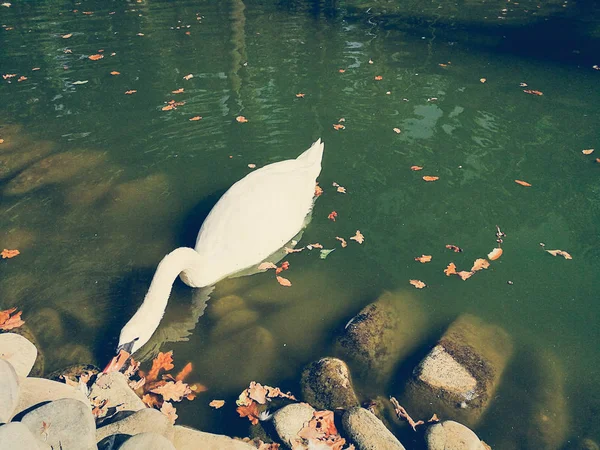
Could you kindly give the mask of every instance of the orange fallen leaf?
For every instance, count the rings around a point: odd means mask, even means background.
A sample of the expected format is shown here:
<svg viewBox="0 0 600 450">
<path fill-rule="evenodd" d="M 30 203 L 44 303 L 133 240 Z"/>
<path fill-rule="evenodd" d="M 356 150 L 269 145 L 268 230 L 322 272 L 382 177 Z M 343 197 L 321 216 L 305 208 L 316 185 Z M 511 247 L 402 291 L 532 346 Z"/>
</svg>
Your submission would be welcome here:
<svg viewBox="0 0 600 450">
<path fill-rule="evenodd" d="M 478 80 L 482 83 L 485 83 L 487 81 L 486 78 L 480 78 L 480 80 Z"/>
<path fill-rule="evenodd" d="M 341 124 L 337 123 L 339 124 L 333 124 L 333 128 L 336 130 L 345 129 L 345 126 Z"/>
<path fill-rule="evenodd" d="M 239 406 L 235 409 L 241 417 L 247 417 L 253 425 L 258 424 L 259 420 L 258 418 L 259 414 L 258 407 L 258 403 L 253 402 L 246 406 Z"/>
<path fill-rule="evenodd" d="M 138 91 L 136 90 L 129 90 L 125 92 L 126 95 L 130 95 L 135 93 Z"/>
<path fill-rule="evenodd" d="M 334 238 L 342 243 L 341 244 L 342 248 L 343 248 L 347 247 L 347 243 L 345 239 L 337 236 Z"/>
<path fill-rule="evenodd" d="M 160 409 L 161 413 L 163 413 L 169 420 L 173 425 L 178 417 L 177 413 L 176 415 L 176 410 L 172 405 L 171 403 L 165 401 Z"/>
<path fill-rule="evenodd" d="M 4 139 L 0 139 L 0 144 L 4 143 Z"/>
<path fill-rule="evenodd" d="M 120 72 L 116 71 L 111 71 L 110 74 L 114 76 L 119 75 L 120 75 Z"/>
<path fill-rule="evenodd" d="M 184 75 L 183 79 L 188 80 L 189 80 L 194 77 L 193 76 L 192 74 L 189 74 L 185 76 Z"/>
<path fill-rule="evenodd" d="M 142 396 L 142 400 L 144 404 L 145 404 L 150 408 L 152 408 L 156 406 L 160 406 L 160 404 L 161 400 L 160 400 L 159 396 L 152 394 L 146 394 Z"/>
<path fill-rule="evenodd" d="M 445 272 L 446 276 L 449 276 L 453 274 L 457 274 L 456 270 L 456 266 L 455 264 L 451 262 L 444 271 L 444 274 Z"/>
<path fill-rule="evenodd" d="M 291 281 L 285 278 L 280 276 L 276 276 L 276 278 L 279 284 L 285 287 L 289 287 L 292 285 Z"/>
<path fill-rule="evenodd" d="M 184 88 L 180 88 L 171 92 L 173 93 L 171 94 L 179 94 L 184 92 Z"/>
<path fill-rule="evenodd" d="M 594 152 L 594 149 L 585 149 L 583 151 L 582 149 L 582 153 L 585 155 L 588 155 Z"/>
<path fill-rule="evenodd" d="M 276 274 L 278 274 L 286 270 L 288 270 L 290 265 L 288 261 L 284 261 L 281 265 L 281 266 L 276 269 Z"/>
<path fill-rule="evenodd" d="M 409 168 L 413 171 L 419 171 L 423 169 L 423 167 L 422 166 L 414 165 Z"/>
<path fill-rule="evenodd" d="M 298 98 L 304 98 L 305 96 L 305 94 L 303 93 L 297 93 L 296 96 Z"/>
<path fill-rule="evenodd" d="M 374 79 L 378 81 L 382 80 L 384 78 L 381 76 L 375 76 Z"/>
<path fill-rule="evenodd" d="M 345 73 L 346 70 L 344 69 L 339 69 L 338 72 L 341 73 Z"/>
<path fill-rule="evenodd" d="M 318 197 L 323 194 L 323 189 L 318 185 L 316 185 L 315 188 L 315 197 Z"/>
<path fill-rule="evenodd" d="M 544 94 L 540 91 L 536 90 L 523 90 L 523 92 L 529 94 L 538 96 L 542 96 Z"/>
<path fill-rule="evenodd" d="M 497 260 L 501 256 L 503 252 L 502 248 L 494 248 L 487 256 L 489 260 Z"/>
<path fill-rule="evenodd" d="M 435 176 L 423 176 L 422 179 L 428 182 L 432 182 L 435 181 L 439 179 L 439 177 Z"/>
<path fill-rule="evenodd" d="M 457 275 L 464 281 L 471 277 L 474 273 L 475 272 L 465 271 L 459 271 L 461 272 L 457 272 Z"/>
<path fill-rule="evenodd" d="M 267 387 L 259 383 L 252 381 L 247 389 L 247 393 L 249 398 L 255 401 L 260 404 L 265 404 L 267 401 L 267 396 L 268 392 Z"/>
<path fill-rule="evenodd" d="M 471 272 L 475 272 L 483 269 L 487 269 L 490 265 L 489 263 L 486 259 L 480 258 L 474 262 L 474 264 L 472 268 L 471 267 Z"/>
<path fill-rule="evenodd" d="M 158 356 L 154 359 L 152 365 L 151 369 L 146 377 L 148 381 L 152 381 L 157 379 L 160 370 L 168 371 L 174 368 L 172 356 L 174 352 L 170 351 L 165 353 L 159 352 Z"/>
<path fill-rule="evenodd" d="M 185 397 L 191 394 L 191 390 L 188 384 L 183 382 L 181 380 L 174 382 L 170 381 L 161 386 L 154 389 L 150 390 L 150 392 L 161 395 L 165 401 L 181 401 Z"/>
<path fill-rule="evenodd" d="M 530 187 L 533 186 L 529 183 L 525 181 L 519 180 L 514 180 L 516 183 L 526 187 Z"/>
<path fill-rule="evenodd" d="M 20 254 L 20 251 L 15 249 L 13 250 L 5 249 L 4 248 L 0 254 L 3 259 L 9 259 L 14 257 Z"/>
<path fill-rule="evenodd" d="M 202 119 L 202 117 L 200 116 L 195 116 L 191 118 L 190 117 L 189 121 L 198 121 Z"/>
<path fill-rule="evenodd" d="M 319 243 L 316 243 L 312 244 L 308 244 L 307 247 L 310 251 L 311 250 L 314 248 L 319 249 L 321 249 L 325 248 Z"/>
<path fill-rule="evenodd" d="M 178 374 L 176 375 L 175 380 L 177 381 L 181 381 L 185 379 L 191 372 L 193 368 L 192 362 L 188 362 Z"/>
<path fill-rule="evenodd" d="M 172 110 L 177 108 L 172 104 L 168 104 L 163 107 L 162 106 L 162 111 L 167 111 Z"/>
<path fill-rule="evenodd" d="M 414 286 L 415 288 L 420 289 L 426 287 L 426 284 L 423 282 L 419 280 L 418 280 L 413 279 L 409 280 L 410 284 Z"/>
<path fill-rule="evenodd" d="M 20 76 L 17 81 L 20 82 L 27 80 L 27 77 L 24 76 Z"/>
<path fill-rule="evenodd" d="M 304 250 L 305 247 L 298 248 L 294 248 L 284 247 L 285 254 L 298 253 Z"/>
<path fill-rule="evenodd" d="M 64 39 L 67 39 L 71 37 L 72 37 L 72 33 L 70 33 L 60 36 Z"/>
<path fill-rule="evenodd" d="M 432 256 L 430 255 L 422 255 L 419 257 L 415 257 L 414 260 L 422 263 L 426 263 L 431 261 L 432 260 Z"/>
<path fill-rule="evenodd" d="M 353 240 L 361 244 L 364 242 L 364 237 L 362 233 L 358 230 L 357 230 L 354 236 L 350 237 L 350 240 Z"/>
<path fill-rule="evenodd" d="M 600 158 L 596 158 L 595 162 L 596 160 L 596 163 L 600 163 Z"/>
<path fill-rule="evenodd" d="M 104 56 L 100 54 L 93 54 L 95 55 L 91 55 L 87 58 L 93 61 L 99 60 L 103 58 L 104 58 Z"/>
<path fill-rule="evenodd" d="M 209 404 L 209 406 L 215 408 L 215 409 L 219 409 L 224 406 L 225 402 L 224 400 L 212 400 Z"/>
<path fill-rule="evenodd" d="M 277 269 L 277 267 L 274 263 L 270 262 L 263 262 L 258 266 L 258 270 L 260 270 Z"/>
<path fill-rule="evenodd" d="M 236 117 L 236 121 L 240 123 L 245 123 L 249 121 L 245 118 L 246 117 L 240 115 Z"/>
<path fill-rule="evenodd" d="M 402 133 L 401 132 L 401 131 L 400 129 L 396 127 L 397 128 L 393 128 L 393 131 L 398 134 Z"/>
<path fill-rule="evenodd" d="M 328 219 L 333 221 L 335 222 L 338 215 L 339 214 L 335 211 L 333 211 L 328 215 Z"/>
<path fill-rule="evenodd" d="M 7 310 L 0 311 L 0 330 L 7 331 L 19 327 L 25 323 L 21 318 L 22 311 L 20 311 L 13 315 L 12 315 L 16 310 L 16 306 Z"/>
<path fill-rule="evenodd" d="M 463 251 L 463 249 L 455 245 L 451 244 L 448 244 L 444 247 L 458 253 Z"/>
<path fill-rule="evenodd" d="M 549 253 L 554 256 L 558 256 L 558 255 L 562 256 L 566 259 L 571 260 L 572 258 L 572 256 L 568 253 L 566 251 L 558 250 L 545 250 Z"/>
</svg>

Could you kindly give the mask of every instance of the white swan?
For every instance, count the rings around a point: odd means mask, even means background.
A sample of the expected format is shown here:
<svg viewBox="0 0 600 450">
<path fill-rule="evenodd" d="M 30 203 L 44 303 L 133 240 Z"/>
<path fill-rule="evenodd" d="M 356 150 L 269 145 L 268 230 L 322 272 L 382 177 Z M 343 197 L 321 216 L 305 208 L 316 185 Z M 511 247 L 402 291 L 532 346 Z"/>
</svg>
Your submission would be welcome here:
<svg viewBox="0 0 600 450">
<path fill-rule="evenodd" d="M 121 331 L 117 352 L 124 350 L 132 354 L 147 342 L 157 328 L 163 316 L 173 284 L 178 275 L 190 287 L 202 287 L 209 286 L 226 277 L 260 263 L 292 239 L 303 227 L 306 218 L 313 206 L 316 179 L 320 173 L 324 146 L 319 138 L 311 147 L 295 159 L 282 161 L 265 166 L 249 174 L 231 186 L 212 209 L 200 229 L 194 249 L 185 247 L 178 248 L 165 256 L 158 266 L 142 305 Z"/>
</svg>

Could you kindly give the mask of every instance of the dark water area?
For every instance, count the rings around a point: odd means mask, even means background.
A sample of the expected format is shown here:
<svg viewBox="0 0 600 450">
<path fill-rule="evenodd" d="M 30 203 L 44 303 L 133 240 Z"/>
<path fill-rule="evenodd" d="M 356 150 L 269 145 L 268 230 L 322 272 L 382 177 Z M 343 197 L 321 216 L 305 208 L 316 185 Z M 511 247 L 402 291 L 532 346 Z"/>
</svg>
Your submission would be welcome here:
<svg viewBox="0 0 600 450">
<path fill-rule="evenodd" d="M 177 368 L 192 360 L 196 379 L 210 389 L 192 402 L 178 404 L 179 422 L 212 432 L 248 435 L 248 421 L 237 418 L 231 404 L 252 379 L 299 393 L 297 382 L 303 365 L 334 351 L 333 342 L 350 318 L 388 289 L 418 301 L 430 315 L 421 347 L 401 367 L 389 386 L 357 378 L 363 401 L 377 395 L 401 397 L 405 377 L 452 321 L 465 312 L 506 329 L 516 346 L 490 409 L 475 430 L 493 448 L 532 448 L 521 422 L 540 400 L 538 383 L 548 383 L 560 414 L 550 419 L 567 428 L 565 447 L 585 437 L 600 441 L 600 373 L 598 280 L 600 271 L 600 144 L 599 121 L 600 8 L 592 1 L 405 1 L 222 1 L 63 2 L 15 1 L 0 7 L 0 199 L 0 248 L 20 248 L 19 257 L 0 261 L 0 309 L 17 305 L 40 342 L 49 372 L 79 361 L 103 365 L 116 345 L 120 328 L 140 305 L 160 258 L 177 246 L 192 246 L 203 218 L 225 190 L 252 170 L 247 164 L 263 165 L 297 156 L 320 136 L 325 144 L 320 196 L 300 244 L 318 242 L 336 250 L 324 260 L 308 251 L 289 256 L 291 288 L 280 287 L 269 273 L 219 282 L 202 316 L 202 293 L 176 282 L 163 323 L 141 357 L 173 349 Z M 450 261 L 465 270 L 496 246 L 496 224 L 506 233 L 502 257 L 466 281 L 443 274 Z M 219 318 L 210 304 L 227 295 L 241 296 L 244 305 L 236 319 Z M 347 239 L 360 229 L 366 242 L 341 248 L 336 236 Z M 541 245 L 570 252 L 573 260 L 550 256 Z M 215 412 L 207 404 L 218 397 L 229 403 Z M 414 437 L 401 429 L 400 437 L 408 448 Z M 425 281 L 426 289 L 413 289 L 410 278 Z M 422 254 L 433 255 L 430 264 L 413 261 Z M 444 245 L 457 244 L 465 251 L 453 254 Z M 340 214 L 335 224 L 326 218 L 333 209 Z M 347 194 L 336 193 L 333 182 L 346 187 Z M 424 175 L 440 177 L 435 183 L 422 181 Z M 170 101 L 186 103 L 163 111 Z M 514 180 L 526 180 L 532 187 L 519 186 Z"/>
</svg>

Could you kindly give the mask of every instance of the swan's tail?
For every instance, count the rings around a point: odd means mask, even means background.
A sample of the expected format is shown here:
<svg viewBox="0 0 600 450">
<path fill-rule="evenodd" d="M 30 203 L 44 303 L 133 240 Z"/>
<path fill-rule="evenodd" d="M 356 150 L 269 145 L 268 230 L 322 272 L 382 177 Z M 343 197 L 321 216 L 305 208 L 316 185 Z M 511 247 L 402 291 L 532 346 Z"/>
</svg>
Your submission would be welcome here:
<svg viewBox="0 0 600 450">
<path fill-rule="evenodd" d="M 320 138 L 315 142 L 314 142 L 310 148 L 298 156 L 297 160 L 305 163 L 310 166 L 318 166 L 320 169 L 322 157 L 324 149 L 324 145 Z"/>
</svg>

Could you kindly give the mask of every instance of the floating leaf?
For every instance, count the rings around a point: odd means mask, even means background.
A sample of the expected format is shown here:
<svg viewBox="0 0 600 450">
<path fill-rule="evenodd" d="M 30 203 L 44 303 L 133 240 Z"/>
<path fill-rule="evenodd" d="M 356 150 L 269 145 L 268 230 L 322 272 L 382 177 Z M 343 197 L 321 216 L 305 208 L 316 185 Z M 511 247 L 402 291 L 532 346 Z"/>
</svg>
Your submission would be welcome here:
<svg viewBox="0 0 600 450">
<path fill-rule="evenodd" d="M 342 248 L 343 248 L 347 247 L 347 243 L 345 239 L 337 236 L 334 238 L 342 243 L 341 244 Z"/>
<path fill-rule="evenodd" d="M 184 80 L 189 80 L 193 78 L 193 75 L 191 74 L 189 74 L 183 77 Z"/>
<path fill-rule="evenodd" d="M 180 89 L 173 90 L 172 93 L 173 94 L 179 94 L 184 92 L 184 88 L 178 88 Z"/>
<path fill-rule="evenodd" d="M 257 425 L 259 421 L 258 416 L 259 416 L 258 405 L 255 401 L 246 406 L 239 406 L 235 409 L 241 417 L 247 417 L 253 425 Z"/>
<path fill-rule="evenodd" d="M 202 119 L 202 117 L 200 116 L 195 116 L 191 118 L 190 117 L 189 121 L 198 121 Z"/>
<path fill-rule="evenodd" d="M 240 115 L 236 117 L 236 121 L 240 123 L 245 123 L 249 121 L 245 118 L 246 117 Z"/>
<path fill-rule="evenodd" d="M 282 277 L 278 275 L 276 278 L 279 284 L 285 287 L 289 287 L 292 285 L 291 281 L 286 278 Z"/>
<path fill-rule="evenodd" d="M 180 372 L 176 375 L 175 380 L 177 381 L 181 381 L 185 379 L 191 372 L 193 368 L 192 362 L 188 362 Z"/>
<path fill-rule="evenodd" d="M 170 351 L 165 353 L 159 352 L 158 356 L 153 360 L 152 367 L 147 376 L 147 380 L 152 381 L 157 379 L 160 370 L 168 371 L 174 368 L 172 356 L 174 352 Z"/>
<path fill-rule="evenodd" d="M 483 269 L 487 269 L 490 265 L 488 261 L 486 259 L 480 258 L 475 261 L 473 266 L 471 269 L 472 273 Z"/>
<path fill-rule="evenodd" d="M 265 270 L 273 269 L 277 269 L 277 267 L 274 263 L 270 262 L 263 262 L 258 266 L 258 270 L 264 271 Z"/>
<path fill-rule="evenodd" d="M 305 96 L 305 94 L 303 93 L 297 93 L 296 96 L 298 98 L 304 98 Z"/>
<path fill-rule="evenodd" d="M 345 129 L 345 126 L 341 124 L 337 123 L 339 124 L 333 124 L 333 128 L 336 130 Z"/>
<path fill-rule="evenodd" d="M 414 260 L 422 263 L 426 263 L 431 261 L 432 260 L 432 256 L 430 255 L 422 255 L 419 257 L 415 257 Z"/>
<path fill-rule="evenodd" d="M 339 69 L 338 72 L 341 73 L 345 73 L 346 70 L 344 69 Z"/>
<path fill-rule="evenodd" d="M 120 72 L 116 71 L 111 71 L 110 74 L 114 76 L 119 75 L 120 75 Z"/>
<path fill-rule="evenodd" d="M 87 84 L 88 82 L 88 80 L 79 80 L 72 83 L 74 85 L 80 85 Z"/>
<path fill-rule="evenodd" d="M 20 311 L 15 314 L 13 314 L 18 308 L 14 307 L 7 310 L 0 311 L 0 330 L 7 331 L 19 327 L 25 323 L 21 318 L 22 311 Z"/>
<path fill-rule="evenodd" d="M 501 256 L 503 252 L 502 248 L 494 248 L 487 256 L 489 260 L 497 260 Z"/>
<path fill-rule="evenodd" d="M 554 256 L 558 256 L 558 255 L 562 256 L 566 259 L 571 260 L 572 258 L 572 256 L 568 253 L 566 251 L 560 250 L 545 250 L 549 253 Z"/>
<path fill-rule="evenodd" d="M 179 380 L 175 382 L 170 381 L 161 386 L 151 390 L 150 392 L 161 395 L 165 401 L 173 400 L 178 402 L 188 395 L 191 394 L 191 390 L 188 384 Z"/>
<path fill-rule="evenodd" d="M 456 271 L 456 266 L 455 264 L 451 262 L 444 271 L 447 277 L 448 276 L 458 273 Z"/>
<path fill-rule="evenodd" d="M 456 273 L 460 278 L 464 281 L 471 277 L 474 273 L 475 272 L 467 271 L 461 271 Z"/>
<path fill-rule="evenodd" d="M 215 408 L 215 409 L 219 409 L 224 406 L 225 402 L 224 400 L 212 400 L 209 404 L 209 406 Z"/>
<path fill-rule="evenodd" d="M 410 284 L 414 286 L 415 288 L 420 289 L 426 287 L 426 284 L 423 282 L 419 280 L 418 280 L 413 279 L 409 280 Z"/>
<path fill-rule="evenodd" d="M 401 132 L 401 131 L 400 129 L 396 127 L 397 128 L 393 128 L 393 131 L 398 134 L 402 133 Z"/>
<path fill-rule="evenodd" d="M 419 171 L 423 169 L 423 167 L 422 166 L 414 165 L 409 168 L 413 171 Z"/>
<path fill-rule="evenodd" d="M 523 92 L 529 94 L 538 96 L 542 96 L 544 94 L 540 91 L 536 90 L 523 90 Z"/>
<path fill-rule="evenodd" d="M 137 92 L 137 90 L 129 90 L 124 93 L 127 95 L 131 95 Z"/>
<path fill-rule="evenodd" d="M 339 214 L 335 211 L 333 211 L 328 215 L 328 219 L 333 221 L 335 222 L 338 215 Z"/>
<path fill-rule="evenodd" d="M 317 184 L 315 187 L 315 197 L 318 197 L 323 194 L 323 189 Z"/>
<path fill-rule="evenodd" d="M 0 251 L 0 256 L 4 259 L 8 259 L 13 258 L 21 253 L 20 252 L 20 251 L 15 249 L 11 250 L 7 249 L 3 249 L 1 253 Z"/>
<path fill-rule="evenodd" d="M 361 244 L 364 242 L 364 237 L 360 231 L 358 230 L 357 230 L 354 236 L 350 237 L 350 240 L 353 240 Z"/>
<path fill-rule="evenodd" d="M 439 177 L 435 176 L 424 176 L 421 178 L 427 182 L 431 182 L 435 181 L 439 179 Z"/>
<path fill-rule="evenodd" d="M 67 39 L 71 37 L 72 37 L 72 33 L 70 33 L 60 36 L 64 39 Z"/>
<path fill-rule="evenodd" d="M 89 59 L 93 61 L 99 60 L 105 57 L 101 54 L 95 54 L 93 55 L 88 56 L 88 60 Z"/>
<path fill-rule="evenodd" d="M 482 83 L 485 83 L 487 81 L 486 78 L 480 78 L 480 80 L 478 80 Z"/>
<path fill-rule="evenodd" d="M 463 249 L 455 245 L 451 244 L 448 244 L 444 247 L 451 250 L 457 253 L 463 251 Z"/>
<path fill-rule="evenodd" d="M 383 77 L 381 76 L 376 76 L 373 78 L 377 81 L 379 81 L 383 79 Z"/>
<path fill-rule="evenodd" d="M 525 181 L 519 180 L 514 180 L 516 183 L 526 187 L 530 187 L 533 186 L 529 183 Z"/>
<path fill-rule="evenodd" d="M 594 149 L 585 149 L 583 151 L 582 149 L 582 153 L 585 155 L 588 155 L 594 152 Z"/>
<path fill-rule="evenodd" d="M 256 164 L 252 163 L 250 163 L 246 166 L 251 169 L 255 169 L 257 167 Z"/>
</svg>

